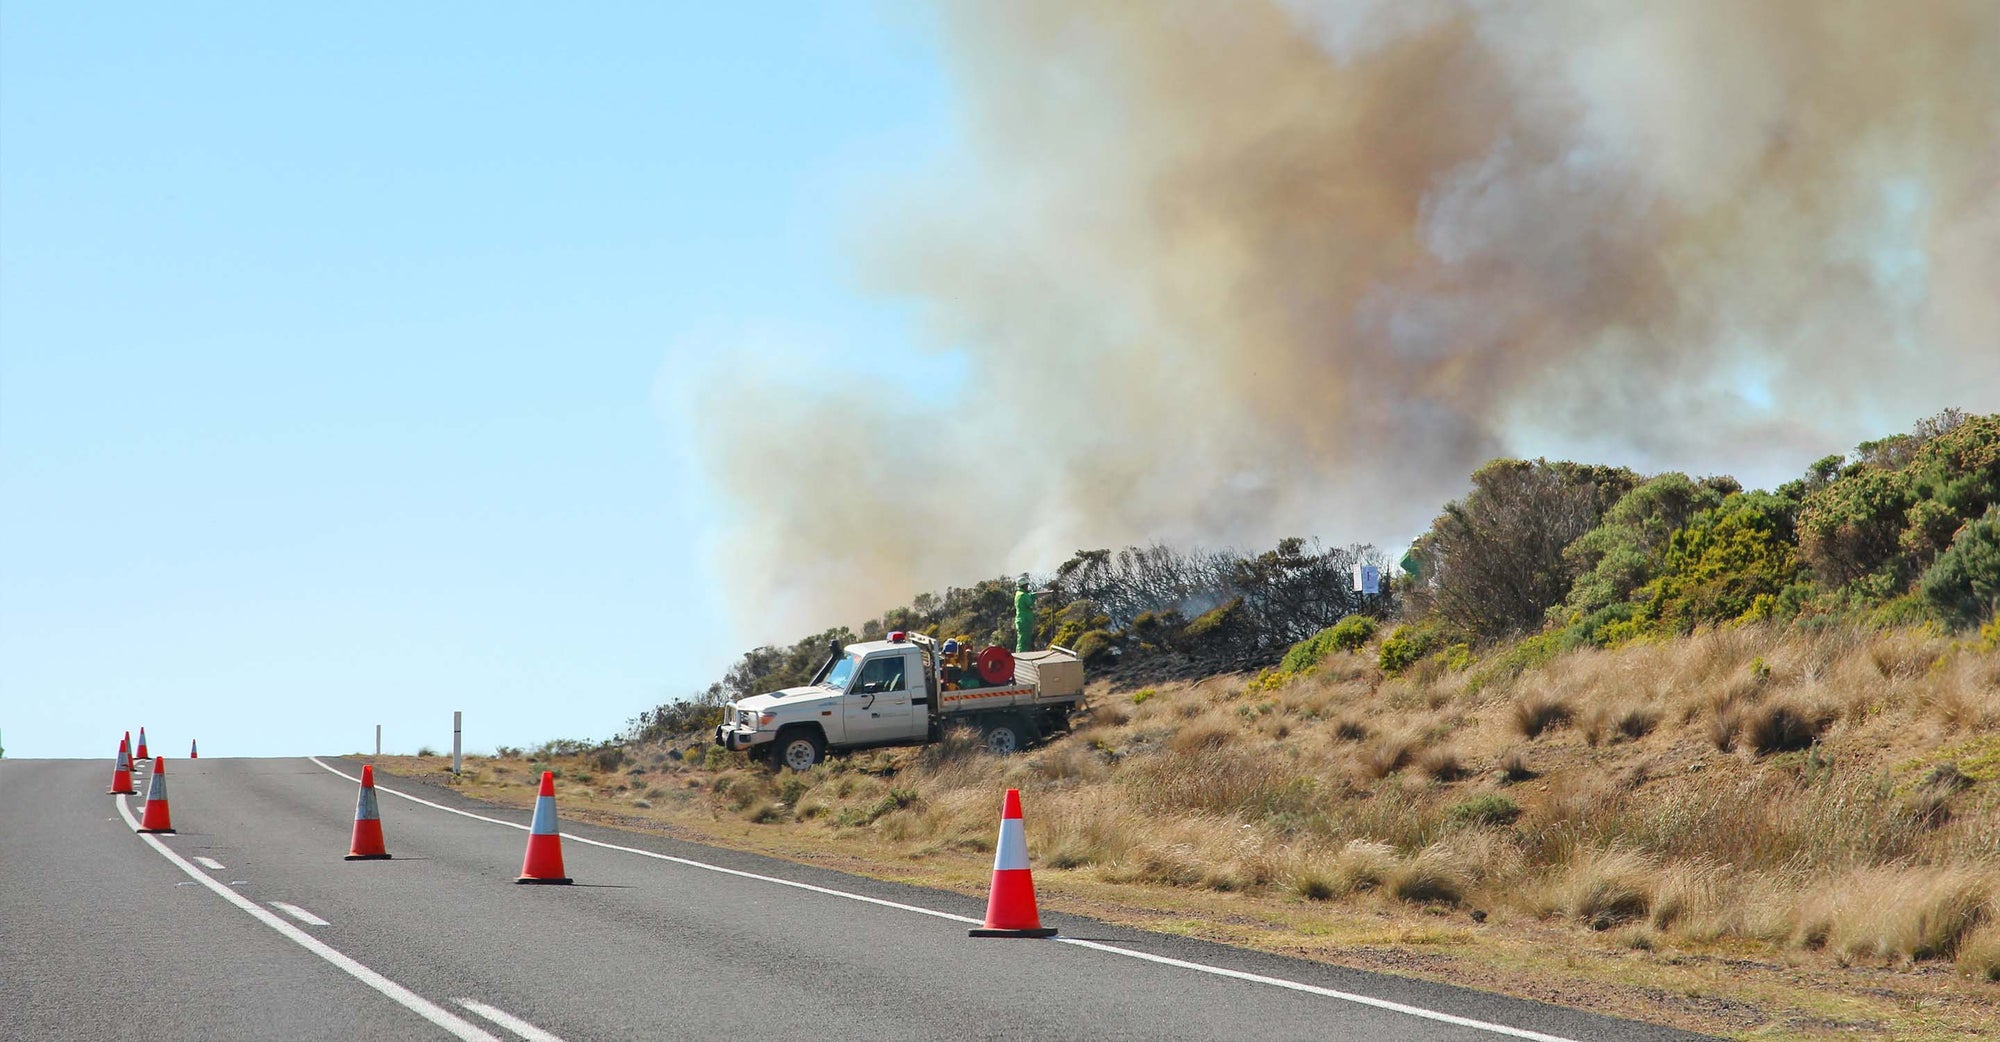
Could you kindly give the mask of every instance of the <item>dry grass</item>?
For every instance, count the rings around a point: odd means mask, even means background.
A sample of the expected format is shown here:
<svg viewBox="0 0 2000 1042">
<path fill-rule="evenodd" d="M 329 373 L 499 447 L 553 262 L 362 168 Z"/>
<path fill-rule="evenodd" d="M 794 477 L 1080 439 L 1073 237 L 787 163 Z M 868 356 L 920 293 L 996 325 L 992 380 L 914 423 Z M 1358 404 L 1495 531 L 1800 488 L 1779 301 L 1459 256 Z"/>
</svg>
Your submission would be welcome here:
<svg viewBox="0 0 2000 1042">
<path fill-rule="evenodd" d="M 1381 736 L 1363 752 L 1360 762 L 1363 771 L 1367 777 L 1380 779 L 1401 770 L 1411 763 L 1417 744 L 1416 739 L 1406 734 Z"/>
<path fill-rule="evenodd" d="M 1163 685 L 1143 702 L 1094 690 L 1095 709 L 1073 734 L 1011 758 L 988 755 L 965 733 L 934 746 L 836 759 L 800 776 L 777 776 L 691 740 L 586 783 L 566 774 L 564 796 L 682 823 L 723 822 L 749 841 L 824 851 L 866 850 L 883 865 L 935 866 L 971 888 L 984 885 L 1002 788 L 1022 787 L 1038 881 L 1060 893 L 1155 891 L 1169 908 L 1214 900 L 1291 915 L 1417 922 L 1478 911 L 1495 944 L 1525 960 L 1585 943 L 1648 959 L 1758 958 L 1835 975 L 1843 964 L 1872 967 L 1955 966 L 1957 987 L 1991 989 L 2000 960 L 2000 656 L 1925 635 L 1735 627 L 1674 641 L 1566 655 L 1515 681 L 1472 691 L 1463 674 L 1308 677 L 1276 690 L 1249 689 L 1245 677 Z M 491 764 L 491 785 L 523 788 L 533 776 Z M 1508 949 L 1510 933 L 1539 939 Z"/>
<path fill-rule="evenodd" d="M 1422 751 L 1418 758 L 1418 767 L 1423 774 L 1437 781 L 1446 782 L 1461 780 L 1469 773 L 1455 748 L 1444 746 L 1433 746 Z"/>
<path fill-rule="evenodd" d="M 2000 910 L 1990 910 L 1985 921 L 1968 934 L 1960 943 L 1956 963 L 1959 972 L 1968 977 L 1987 982 L 2000 982 Z"/>
<path fill-rule="evenodd" d="M 1545 899 L 1547 907 L 1600 931 L 1645 916 L 1652 906 L 1658 883 L 1656 870 L 1651 857 L 1632 849 L 1611 848 L 1598 851 L 1580 852 L 1550 890 Z"/>
<path fill-rule="evenodd" d="M 1496 771 L 1503 782 L 1511 784 L 1531 780 L 1539 776 L 1530 766 L 1523 752 L 1518 749 L 1510 749 L 1502 754 L 1496 766 Z"/>
<path fill-rule="evenodd" d="M 1551 728 L 1568 722 L 1573 718 L 1574 710 L 1568 701 L 1544 694 L 1538 694 L 1522 698 L 1512 705 L 1512 721 L 1515 728 L 1521 735 L 1530 739 L 1538 737 Z"/>
<path fill-rule="evenodd" d="M 1787 700 L 1764 705 L 1749 712 L 1744 722 L 1741 737 L 1748 748 L 1759 755 L 1808 749 L 1834 720 L 1835 713 L 1828 707 Z"/>
</svg>

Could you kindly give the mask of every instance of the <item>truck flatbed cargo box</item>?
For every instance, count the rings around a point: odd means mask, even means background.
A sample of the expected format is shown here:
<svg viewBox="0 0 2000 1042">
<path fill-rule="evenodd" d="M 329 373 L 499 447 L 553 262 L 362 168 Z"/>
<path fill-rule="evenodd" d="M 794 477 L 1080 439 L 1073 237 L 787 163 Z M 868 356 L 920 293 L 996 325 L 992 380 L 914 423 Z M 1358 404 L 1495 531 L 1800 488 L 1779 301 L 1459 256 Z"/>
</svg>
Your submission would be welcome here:
<svg viewBox="0 0 2000 1042">
<path fill-rule="evenodd" d="M 1077 656 L 1063 648 L 1052 648 L 1047 650 L 1017 653 L 1015 657 L 1015 683 L 1037 686 L 1039 700 L 1074 698 L 1082 694 L 1084 683 L 1083 664 Z"/>
</svg>

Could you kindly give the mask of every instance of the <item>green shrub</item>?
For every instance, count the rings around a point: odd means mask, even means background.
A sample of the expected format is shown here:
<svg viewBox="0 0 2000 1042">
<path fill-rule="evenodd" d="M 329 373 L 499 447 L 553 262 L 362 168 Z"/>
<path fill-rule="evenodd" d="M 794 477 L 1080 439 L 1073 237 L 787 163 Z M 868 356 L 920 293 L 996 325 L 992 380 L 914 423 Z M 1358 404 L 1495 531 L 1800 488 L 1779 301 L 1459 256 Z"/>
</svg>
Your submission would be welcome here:
<svg viewBox="0 0 2000 1042">
<path fill-rule="evenodd" d="M 1117 638 L 1107 630 L 1098 629 L 1087 632 L 1077 639 L 1073 649 L 1081 660 L 1088 665 L 1100 665 L 1109 661 L 1116 647 Z"/>
<path fill-rule="evenodd" d="M 1179 630 L 1178 643 L 1191 649 L 1198 650 L 1226 644 L 1243 634 L 1248 627 L 1248 614 L 1243 597 L 1237 597 L 1196 617 Z"/>
<path fill-rule="evenodd" d="M 1454 805 L 1447 811 L 1446 820 L 1454 824 L 1504 826 L 1512 823 L 1521 815 L 1521 809 L 1515 801 L 1505 795 L 1489 793 L 1475 797 Z"/>
<path fill-rule="evenodd" d="M 1659 576 L 1641 592 L 1646 598 L 1646 616 L 1672 632 L 1688 633 L 1698 624 L 1735 621 L 1762 611 L 1768 613 L 1779 594 L 1800 578 L 1801 566 L 1792 544 L 1793 501 L 1771 493 L 1751 492 L 1730 496 L 1717 508 L 1701 512 L 1670 538 Z"/>
<path fill-rule="evenodd" d="M 1923 575 L 1920 585 L 1924 599 L 1941 615 L 1957 627 L 1977 626 L 1982 618 L 1993 616 L 2000 605 L 2000 505 L 1988 509 L 1982 517 L 1963 526 L 1948 547 Z"/>
<path fill-rule="evenodd" d="M 1378 657 L 1378 664 L 1385 673 L 1393 676 L 1405 670 L 1433 652 L 1442 641 L 1441 635 L 1434 627 L 1422 624 L 1400 626 L 1382 643 Z"/>
<path fill-rule="evenodd" d="M 1679 472 L 1670 472 L 1653 477 L 1624 495 L 1604 516 L 1603 523 L 1566 547 L 1563 556 L 1583 571 L 1572 586 L 1564 604 L 1549 610 L 1550 622 L 1559 625 L 1588 617 L 1628 600 L 1636 590 L 1654 578 L 1672 535 L 1700 511 L 1718 507 L 1726 496 L 1741 489 L 1737 482 L 1728 478 L 1709 478 L 1698 482 Z"/>
<path fill-rule="evenodd" d="M 1358 651 L 1373 638 L 1377 630 L 1377 622 L 1368 616 L 1351 614 L 1343 618 L 1327 631 L 1334 645 L 1341 650 L 1351 652 Z"/>
<path fill-rule="evenodd" d="M 1145 688 L 1135 692 L 1132 696 L 1132 703 L 1136 706 L 1144 703 L 1154 697 L 1158 692 L 1152 688 Z"/>
<path fill-rule="evenodd" d="M 1348 615 L 1332 626 L 1324 628 L 1314 635 L 1291 646 L 1281 661 L 1277 671 L 1289 677 L 1309 672 L 1335 651 L 1356 652 L 1374 637 L 1377 623 L 1367 616 Z"/>
</svg>

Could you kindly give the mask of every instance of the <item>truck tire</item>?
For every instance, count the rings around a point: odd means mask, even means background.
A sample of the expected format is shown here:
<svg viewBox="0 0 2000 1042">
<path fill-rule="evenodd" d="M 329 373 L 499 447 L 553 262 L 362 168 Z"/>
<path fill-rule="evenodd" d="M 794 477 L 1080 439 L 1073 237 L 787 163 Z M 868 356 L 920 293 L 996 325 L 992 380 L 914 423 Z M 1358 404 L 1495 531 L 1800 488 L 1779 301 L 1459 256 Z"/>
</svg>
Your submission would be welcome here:
<svg viewBox="0 0 2000 1042">
<path fill-rule="evenodd" d="M 995 755 L 1008 755 L 1018 751 L 1025 746 L 1024 736 L 1018 721 L 1012 717 L 998 717 L 987 720 L 982 727 L 982 744 L 987 750 Z"/>
<path fill-rule="evenodd" d="M 771 755 L 771 762 L 774 769 L 781 770 L 789 767 L 795 771 L 806 771 L 824 759 L 824 740 L 816 731 L 801 728 L 781 732 L 775 742 Z"/>
</svg>

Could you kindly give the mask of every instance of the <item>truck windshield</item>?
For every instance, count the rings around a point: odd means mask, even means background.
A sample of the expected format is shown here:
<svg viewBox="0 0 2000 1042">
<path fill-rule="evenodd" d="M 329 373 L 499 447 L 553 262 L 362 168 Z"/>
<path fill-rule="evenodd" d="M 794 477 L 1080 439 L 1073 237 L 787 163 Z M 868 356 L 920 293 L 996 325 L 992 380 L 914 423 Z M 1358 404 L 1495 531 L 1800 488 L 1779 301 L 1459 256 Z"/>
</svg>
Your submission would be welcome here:
<svg viewBox="0 0 2000 1042">
<path fill-rule="evenodd" d="M 851 656 L 844 656 L 834 664 L 825 677 L 820 681 L 821 685 L 826 686 L 839 690 L 845 690 L 856 668 L 856 659 Z"/>
</svg>

